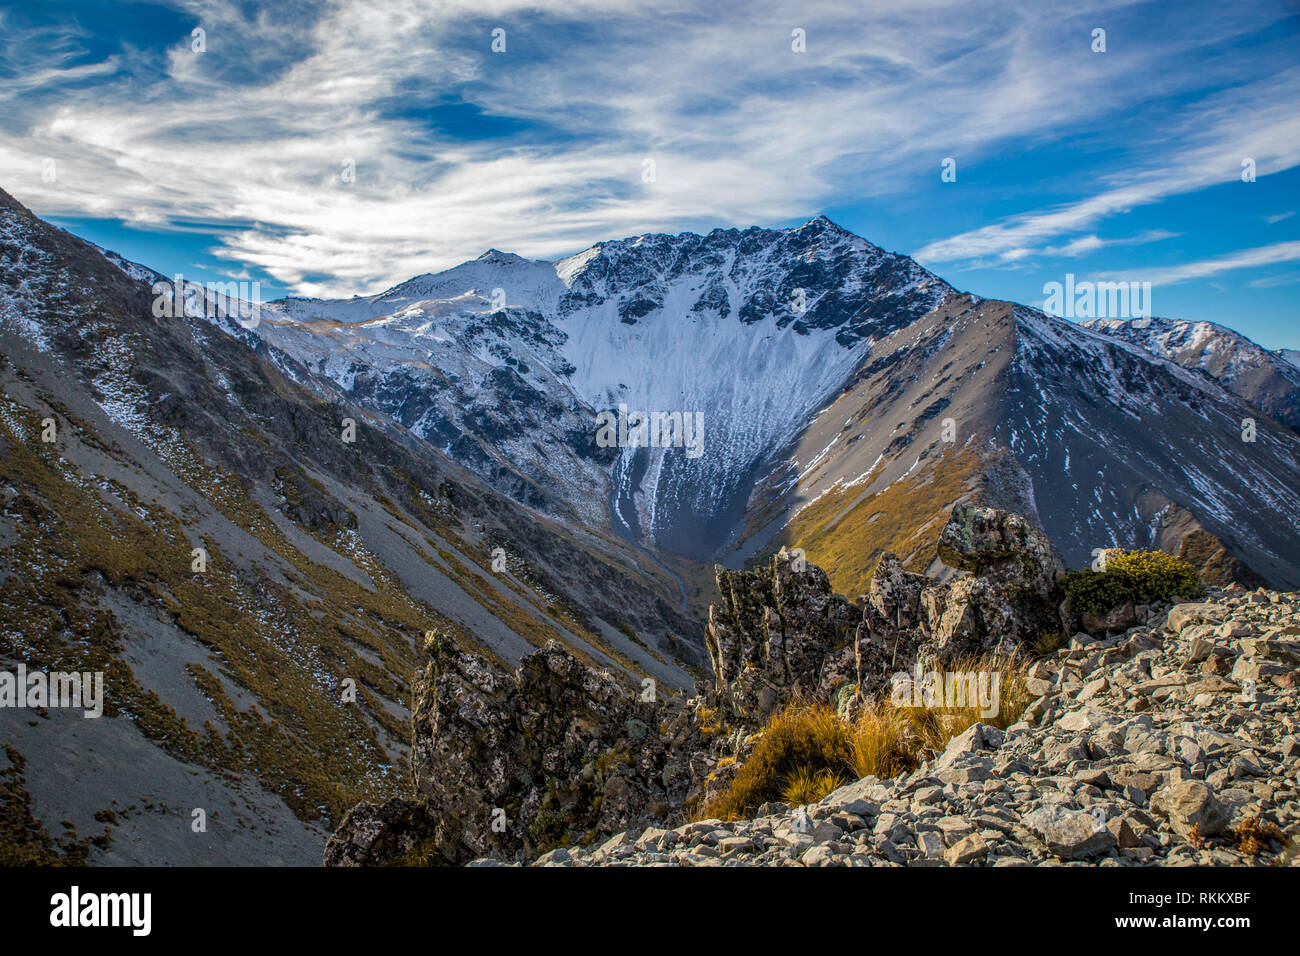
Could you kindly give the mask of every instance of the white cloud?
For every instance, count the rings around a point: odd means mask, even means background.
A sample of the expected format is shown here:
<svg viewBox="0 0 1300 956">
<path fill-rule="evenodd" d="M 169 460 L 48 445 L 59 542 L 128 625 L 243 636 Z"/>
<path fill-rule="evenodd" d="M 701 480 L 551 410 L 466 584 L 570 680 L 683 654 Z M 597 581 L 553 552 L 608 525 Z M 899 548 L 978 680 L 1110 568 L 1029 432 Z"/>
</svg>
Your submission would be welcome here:
<svg viewBox="0 0 1300 956">
<path fill-rule="evenodd" d="M 1170 31 L 1095 57 L 1086 48 L 1095 17 L 1123 18 L 1131 4 L 1116 1 L 1070 17 L 1028 2 L 976 8 L 964 0 L 923 0 L 907 10 L 834 1 L 796 10 L 775 1 L 711 6 L 705 14 L 693 2 L 573 2 L 543 10 L 524 0 L 398 0 L 377 11 L 369 0 L 271 6 L 249 19 L 227 0 L 188 0 L 176 4 L 207 31 L 207 53 L 195 55 L 183 33 L 163 61 L 130 48 L 91 66 L 48 61 L 16 35 L 6 50 L 25 61 L 24 88 L 0 117 L 0 183 L 42 214 L 113 217 L 139 223 L 229 225 L 216 256 L 265 271 L 301 295 L 352 294 L 461 261 L 493 246 L 537 257 L 573 252 L 598 239 L 643 232 L 800 219 L 833 204 L 914 188 L 920 178 L 937 179 L 939 159 L 952 154 L 963 164 L 993 156 L 1008 139 L 1048 141 L 1139 102 L 1180 89 L 1193 80 L 1149 67 L 1203 43 L 1205 29 L 1226 36 L 1260 26 L 1212 9 L 1196 30 Z M 1187 130 L 1148 131 L 1147 166 L 1091 200 L 1014 219 L 925 247 L 931 262 L 986 256 L 1013 259 L 1049 242 L 1088 231 L 1118 211 L 1213 180 L 1213 171 L 1251 142 L 1262 171 L 1294 162 L 1300 132 L 1281 106 L 1233 112 L 1224 106 L 1187 117 Z M 487 114 L 530 125 L 520 137 L 467 141 L 431 130 L 424 115 L 453 93 Z M 1259 83 L 1286 105 L 1300 84 L 1294 72 Z M 507 29 L 507 53 L 490 54 L 490 30 Z M 58 160 L 58 181 L 40 181 L 40 159 Z M 790 51 L 792 28 L 807 30 L 808 53 Z M 1168 167 L 1152 168 L 1149 151 L 1169 149 Z M 640 181 L 645 157 L 656 161 L 656 182 Z M 356 183 L 340 181 L 343 161 L 356 161 Z M 1179 140 L 1201 143 L 1179 159 Z M 1224 131 L 1235 134 L 1229 147 L 1213 144 Z"/>
<path fill-rule="evenodd" d="M 1184 263 L 1175 266 L 1103 274 L 1101 278 L 1106 281 L 1125 279 L 1148 282 L 1156 286 L 1166 286 L 1231 271 L 1300 260 L 1300 240 L 1243 250 L 1226 255 Z"/>
</svg>

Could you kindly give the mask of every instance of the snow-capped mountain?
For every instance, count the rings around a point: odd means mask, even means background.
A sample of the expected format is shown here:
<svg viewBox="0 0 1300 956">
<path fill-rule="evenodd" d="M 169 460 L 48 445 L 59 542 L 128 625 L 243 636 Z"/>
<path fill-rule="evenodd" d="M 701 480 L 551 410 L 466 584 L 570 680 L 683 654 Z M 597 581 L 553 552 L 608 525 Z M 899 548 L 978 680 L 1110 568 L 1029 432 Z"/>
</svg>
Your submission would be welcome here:
<svg viewBox="0 0 1300 956">
<path fill-rule="evenodd" d="M 1229 391 L 1285 424 L 1300 429 L 1300 366 L 1296 361 L 1300 354 L 1292 350 L 1271 351 L 1260 346 L 1235 331 L 1211 322 L 1195 322 L 1154 317 L 1143 319 L 1090 319 L 1080 323 L 1097 331 L 1137 345 L 1153 354 L 1209 376 Z"/>
<path fill-rule="evenodd" d="M 52 227 L 0 192 L 0 655 L 34 668 L 107 671 L 113 687 L 95 758 L 113 763 L 121 806 L 157 799 L 189 807 L 196 779 L 282 840 L 283 862 L 319 857 L 322 829 L 356 801 L 394 794 L 410 719 L 408 686 L 429 632 L 511 664 L 552 640 L 635 685 L 648 677 L 668 689 L 693 683 L 710 577 L 699 557 L 737 566 L 787 543 L 827 570 L 837 591 L 855 596 L 883 550 L 925 571 L 954 502 L 978 500 L 1031 516 L 1076 568 L 1107 546 L 1158 546 L 1194 561 L 1208 579 L 1300 585 L 1300 435 L 1254 405 L 1278 392 L 1250 392 L 1252 343 L 1216 332 L 1196 362 L 1109 328 L 1086 328 L 1020 305 L 961 294 L 905 257 L 888 253 L 820 218 L 790 230 L 743 229 L 612 241 L 550 263 L 494 252 L 441 273 L 416 277 L 380 295 L 333 301 L 289 299 L 259 307 L 186 282 L 179 312 L 159 310 L 158 274 Z M 602 414 L 689 413 L 699 449 L 602 441 Z M 192 859 L 183 820 L 132 821 L 109 860 Z M 54 716 L 6 723 L 6 741 L 24 753 L 77 753 L 76 727 Z M 37 799 L 85 793 L 84 760 L 49 770 Z M 234 840 L 220 852 L 245 863 L 264 849 Z M 84 824 L 98 808 L 79 797 L 65 812 Z M 360 691 L 354 702 L 339 694 L 346 679 Z"/>
<path fill-rule="evenodd" d="M 1074 565 L 1086 564 L 1097 547 L 1155 545 L 1191 554 L 1221 577 L 1261 575 L 1278 584 L 1300 583 L 1300 449 L 1287 423 L 1300 375 L 1285 359 L 1218 325 L 1164 321 L 1074 324 L 1022 306 L 964 296 L 905 256 L 890 254 L 820 216 L 798 227 L 656 235 L 599 243 L 574 256 L 541 262 L 494 250 L 444 272 L 418 276 L 378 295 L 340 300 L 285 299 L 264 306 L 254 328 L 214 319 L 223 330 L 257 346 L 288 375 L 327 398 L 355 402 L 471 470 L 498 491 L 573 528 L 622 536 L 687 592 L 689 584 L 662 562 L 673 555 L 737 564 L 780 544 L 803 546 L 833 573 L 861 574 L 886 547 L 926 564 L 944 512 L 958 498 L 980 498 L 1035 516 Z M 699 446 L 656 443 L 636 427 L 638 413 L 674 415 Z M 604 413 L 620 422 L 619 442 L 602 441 Z M 138 279 L 141 267 L 115 260 L 116 266 Z"/>
<path fill-rule="evenodd" d="M 1035 516 L 1074 565 L 1086 564 L 1097 547 L 1155 545 L 1190 555 L 1218 575 L 1300 582 L 1300 472 L 1295 435 L 1262 416 L 1250 441 L 1243 440 L 1243 422 L 1262 410 L 1289 425 L 1300 372 L 1234 332 L 1204 323 L 1070 323 L 1026 307 L 963 296 L 905 256 L 890 254 L 821 217 L 789 230 L 716 230 L 706 235 L 650 235 L 598 244 L 577 255 L 545 263 L 494 251 L 444 272 L 414 278 L 378 296 L 331 301 L 290 299 L 271 304 L 257 334 L 342 392 L 434 443 L 506 494 L 563 519 L 611 529 L 653 552 L 738 563 L 782 543 L 804 546 L 833 573 L 863 573 L 886 546 L 928 563 L 932 535 L 953 499 L 977 496 Z M 598 440 L 598 415 L 609 410 L 679 414 L 704 426 L 700 454 L 630 440 L 615 449 Z"/>
<path fill-rule="evenodd" d="M 420 276 L 377 296 L 335 301 L 290 299 L 270 304 L 258 334 L 370 407 L 400 422 L 506 492 L 557 515 L 612 524 L 621 534 L 680 553 L 707 559 L 733 534 L 746 508 L 754 477 L 806 427 L 882 336 L 917 319 L 951 293 L 951 288 L 906 257 L 889 254 L 820 217 L 792 230 L 716 230 L 707 235 L 652 235 L 601 244 L 556 262 L 533 261 L 494 251 L 439 274 Z M 601 447 L 596 423 L 599 412 L 623 409 L 627 415 L 662 413 L 682 417 L 703 443 L 694 456 L 681 444 L 632 447 L 636 432 L 623 447 Z"/>
</svg>

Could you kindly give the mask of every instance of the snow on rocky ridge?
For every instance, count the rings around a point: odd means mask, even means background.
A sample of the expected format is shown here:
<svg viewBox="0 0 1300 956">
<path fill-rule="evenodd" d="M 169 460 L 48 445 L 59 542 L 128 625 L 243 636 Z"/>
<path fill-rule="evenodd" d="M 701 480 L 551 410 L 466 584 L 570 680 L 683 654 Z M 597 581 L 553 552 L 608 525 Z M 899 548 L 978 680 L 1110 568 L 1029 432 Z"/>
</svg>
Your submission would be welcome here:
<svg viewBox="0 0 1300 956">
<path fill-rule="evenodd" d="M 625 536 L 706 558 L 726 539 L 744 510 L 755 474 L 823 407 L 879 337 L 927 312 L 953 290 L 906 257 L 889 254 L 820 217 L 791 230 L 715 230 L 707 235 L 651 235 L 605 243 L 551 263 L 494 251 L 441 273 L 416 277 L 376 296 L 339 300 L 284 299 L 267 306 L 259 332 L 265 339 L 491 479 L 513 470 L 545 492 L 536 505 L 610 523 Z M 596 414 L 622 405 L 630 413 L 681 412 L 703 417 L 705 454 L 693 461 L 678 448 L 625 447 L 607 455 L 595 446 Z"/>
</svg>

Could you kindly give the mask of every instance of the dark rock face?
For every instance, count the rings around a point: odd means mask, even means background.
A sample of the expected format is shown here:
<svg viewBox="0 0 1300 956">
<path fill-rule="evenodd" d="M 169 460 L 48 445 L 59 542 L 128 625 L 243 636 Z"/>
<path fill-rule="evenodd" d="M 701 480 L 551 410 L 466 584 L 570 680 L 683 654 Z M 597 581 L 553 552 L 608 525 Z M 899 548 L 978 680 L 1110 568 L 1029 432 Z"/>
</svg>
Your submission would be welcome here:
<svg viewBox="0 0 1300 956">
<path fill-rule="evenodd" d="M 735 719 L 746 725 L 756 725 L 795 697 L 826 699 L 840 682 L 856 681 L 855 634 L 862 613 L 841 596 L 833 594 L 826 573 L 800 559 L 795 552 L 784 550 L 765 567 L 750 571 L 717 570 L 717 581 L 724 603 L 710 607 L 706 644 L 715 675 L 715 691 Z"/>
<path fill-rule="evenodd" d="M 324 860 L 325 866 L 360 866 L 419 865 L 439 861 L 430 855 L 436 843 L 437 822 L 429 806 L 423 802 L 399 798 L 393 798 L 381 804 L 362 803 L 350 810 L 326 846 Z"/>
<path fill-rule="evenodd" d="M 432 862 L 455 864 L 485 856 L 501 858 L 531 857 L 553 846 L 673 818 L 678 813 L 694 780 L 687 756 L 699 748 L 681 700 L 661 697 L 647 684 L 637 692 L 583 663 L 554 641 L 526 658 L 513 675 L 435 635 L 428 645 L 431 660 L 417 688 L 413 754 L 417 790 L 427 809 L 363 806 L 354 810 L 331 840 L 325 862 L 343 865 L 372 865 L 393 849 L 408 857 L 414 848 Z M 373 833 L 389 820 L 400 830 L 413 818 L 419 825 L 416 835 L 399 839 Z"/>
</svg>

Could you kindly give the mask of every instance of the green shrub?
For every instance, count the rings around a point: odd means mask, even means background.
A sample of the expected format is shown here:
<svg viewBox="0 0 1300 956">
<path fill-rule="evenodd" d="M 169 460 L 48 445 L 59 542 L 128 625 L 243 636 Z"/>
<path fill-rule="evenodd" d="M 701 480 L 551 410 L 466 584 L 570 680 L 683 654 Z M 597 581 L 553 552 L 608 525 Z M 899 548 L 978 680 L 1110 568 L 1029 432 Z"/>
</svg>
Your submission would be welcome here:
<svg viewBox="0 0 1300 956">
<path fill-rule="evenodd" d="M 1103 572 L 1087 569 L 1069 572 L 1062 583 L 1068 603 L 1074 611 L 1095 614 L 1103 614 L 1130 601 L 1144 603 L 1168 600 L 1175 596 L 1198 598 L 1205 590 L 1195 566 L 1161 551 L 1129 551 L 1109 559 Z"/>
</svg>

